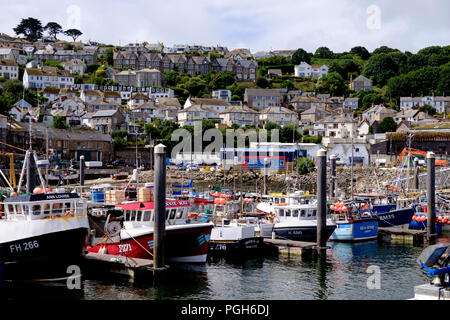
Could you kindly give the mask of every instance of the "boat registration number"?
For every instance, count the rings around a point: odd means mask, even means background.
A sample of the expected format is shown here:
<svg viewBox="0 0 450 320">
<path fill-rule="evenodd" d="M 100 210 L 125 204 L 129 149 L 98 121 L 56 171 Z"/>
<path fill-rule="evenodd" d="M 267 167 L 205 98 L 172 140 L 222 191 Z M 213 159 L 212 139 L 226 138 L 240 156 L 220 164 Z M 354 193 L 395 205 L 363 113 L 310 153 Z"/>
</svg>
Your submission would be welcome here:
<svg viewBox="0 0 450 320">
<path fill-rule="evenodd" d="M 118 246 L 119 248 L 119 252 L 122 253 L 132 251 L 132 249 L 131 244 L 120 244 Z"/>
<path fill-rule="evenodd" d="M 39 248 L 39 242 L 36 240 L 32 241 L 31 241 L 20 243 L 18 243 L 10 245 L 10 253 L 17 252 L 27 251 Z"/>
</svg>

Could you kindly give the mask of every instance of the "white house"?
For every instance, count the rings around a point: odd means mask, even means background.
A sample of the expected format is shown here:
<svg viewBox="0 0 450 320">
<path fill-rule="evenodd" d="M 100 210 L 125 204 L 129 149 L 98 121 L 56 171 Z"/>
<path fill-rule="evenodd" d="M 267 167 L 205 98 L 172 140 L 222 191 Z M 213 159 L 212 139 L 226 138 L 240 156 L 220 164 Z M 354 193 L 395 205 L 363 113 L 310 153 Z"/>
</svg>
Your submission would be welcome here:
<svg viewBox="0 0 450 320">
<path fill-rule="evenodd" d="M 435 108 L 437 113 L 447 112 L 450 105 L 450 97 L 446 96 L 427 96 L 423 97 L 400 97 L 400 110 L 409 110 L 415 107 L 421 107 L 426 104 L 431 106 Z"/>
<path fill-rule="evenodd" d="M 50 67 L 44 66 L 40 69 L 32 68 L 26 68 L 23 77 L 23 84 L 25 88 L 30 89 L 43 89 L 48 87 L 63 88 L 72 87 L 74 84 L 74 79 L 68 71 L 64 70 L 60 70 L 55 67 Z"/>
<path fill-rule="evenodd" d="M 73 60 L 66 61 L 61 63 L 61 64 L 65 69 L 69 71 L 73 74 L 84 75 L 84 72 L 85 74 L 87 67 L 83 60 L 77 59 L 71 59 Z"/>
<path fill-rule="evenodd" d="M 184 105 L 184 109 L 185 109 L 193 105 L 201 105 L 207 107 L 216 111 L 219 113 L 224 111 L 228 109 L 231 105 L 228 101 L 219 99 L 215 99 L 197 98 L 188 97 Z"/>
<path fill-rule="evenodd" d="M 328 155 L 332 155 L 332 154 L 336 155 L 336 164 L 343 164 L 348 166 L 351 165 L 352 153 L 352 146 L 350 142 L 345 144 L 336 144 L 329 150 Z M 353 162 L 354 166 L 365 166 L 369 165 L 369 153 L 365 144 L 353 144 Z"/>
<path fill-rule="evenodd" d="M 195 121 L 210 120 L 219 120 L 220 122 L 219 112 L 216 110 L 206 106 L 195 104 L 178 111 L 178 122 L 180 126 L 189 125 L 194 125 Z"/>
<path fill-rule="evenodd" d="M 295 65 L 294 68 L 294 73 L 296 77 L 317 77 L 319 78 L 323 76 L 328 74 L 328 70 L 329 68 L 325 65 L 310 65 L 307 63 L 302 61 L 299 65 Z"/>
</svg>

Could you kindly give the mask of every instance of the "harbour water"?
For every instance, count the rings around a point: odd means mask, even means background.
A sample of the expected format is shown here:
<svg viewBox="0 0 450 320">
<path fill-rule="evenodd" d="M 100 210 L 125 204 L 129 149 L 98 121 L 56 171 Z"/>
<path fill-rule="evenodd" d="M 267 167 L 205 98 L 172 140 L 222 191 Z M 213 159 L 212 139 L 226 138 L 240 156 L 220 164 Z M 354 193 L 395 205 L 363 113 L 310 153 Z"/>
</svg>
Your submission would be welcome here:
<svg viewBox="0 0 450 320">
<path fill-rule="evenodd" d="M 158 283 L 132 282 L 127 279 L 107 276 L 101 279 L 83 279 L 81 289 L 68 290 L 65 284 L 56 284 L 17 286 L 12 289 L 2 288 L 2 292 L 9 289 L 8 296 L 12 299 L 32 297 L 45 300 L 152 300 L 158 299 L 193 300 L 376 300 L 402 300 L 414 297 L 414 286 L 426 283 L 428 279 L 415 261 L 425 246 L 402 244 L 380 243 L 375 241 L 361 244 L 327 243 L 330 247 L 325 258 L 291 257 L 282 256 L 269 258 L 262 257 L 242 259 L 209 258 L 207 264 L 194 271 L 178 270 L 170 272 L 164 280 Z M 450 243 L 450 237 L 440 238 L 439 242 Z"/>
</svg>

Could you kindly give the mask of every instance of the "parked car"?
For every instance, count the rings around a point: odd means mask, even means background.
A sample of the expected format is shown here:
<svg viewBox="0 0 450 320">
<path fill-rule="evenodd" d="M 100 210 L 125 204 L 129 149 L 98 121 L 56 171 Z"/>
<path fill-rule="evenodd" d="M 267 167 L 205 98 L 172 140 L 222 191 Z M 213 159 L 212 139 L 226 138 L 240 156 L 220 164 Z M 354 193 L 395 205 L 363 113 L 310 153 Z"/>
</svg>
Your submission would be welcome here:
<svg viewBox="0 0 450 320">
<path fill-rule="evenodd" d="M 117 166 L 126 166 L 127 164 L 125 160 L 121 159 L 116 159 L 118 160 L 114 160 L 112 163 L 112 165 Z"/>
</svg>

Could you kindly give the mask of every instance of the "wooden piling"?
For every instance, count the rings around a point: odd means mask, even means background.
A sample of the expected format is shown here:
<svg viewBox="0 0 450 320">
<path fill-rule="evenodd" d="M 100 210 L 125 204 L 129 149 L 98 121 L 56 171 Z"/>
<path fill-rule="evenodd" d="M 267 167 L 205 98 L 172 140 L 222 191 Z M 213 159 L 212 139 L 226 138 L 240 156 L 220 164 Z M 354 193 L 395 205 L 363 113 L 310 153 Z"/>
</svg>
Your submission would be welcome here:
<svg viewBox="0 0 450 320">
<path fill-rule="evenodd" d="M 26 192 L 29 193 L 33 193 L 33 191 L 36 186 L 36 164 L 33 156 L 32 155 L 31 151 L 27 151 L 26 156 L 27 159 L 26 164 L 27 162 L 26 171 L 27 176 L 26 185 Z"/>
<path fill-rule="evenodd" d="M 318 203 L 317 222 L 317 244 L 320 251 L 326 248 L 326 240 L 327 242 L 326 233 L 326 215 L 327 211 L 326 202 L 326 152 L 323 148 L 317 151 L 317 199 Z"/>
<path fill-rule="evenodd" d="M 414 189 L 415 191 L 419 191 L 419 170 L 418 163 L 419 161 L 416 157 L 414 160 Z"/>
<path fill-rule="evenodd" d="M 427 155 L 427 239 L 429 243 L 434 243 L 436 239 L 435 224 L 436 217 L 435 208 L 435 154 L 432 152 L 428 152 Z"/>
<path fill-rule="evenodd" d="M 336 155 L 332 154 L 334 155 L 330 155 L 330 173 L 331 177 L 330 192 L 331 198 L 337 197 L 336 196 Z"/>
<path fill-rule="evenodd" d="M 84 186 L 85 174 L 84 168 L 85 162 L 85 158 L 84 156 L 80 156 L 80 186 Z"/>
<path fill-rule="evenodd" d="M 166 147 L 162 144 L 160 144 L 155 147 L 154 152 L 155 158 L 154 164 L 155 168 L 154 173 L 154 209 L 155 213 L 154 230 L 154 248 L 153 250 L 154 266 L 157 269 L 165 267 L 165 248 L 164 244 L 165 240 L 166 198 Z"/>
</svg>

